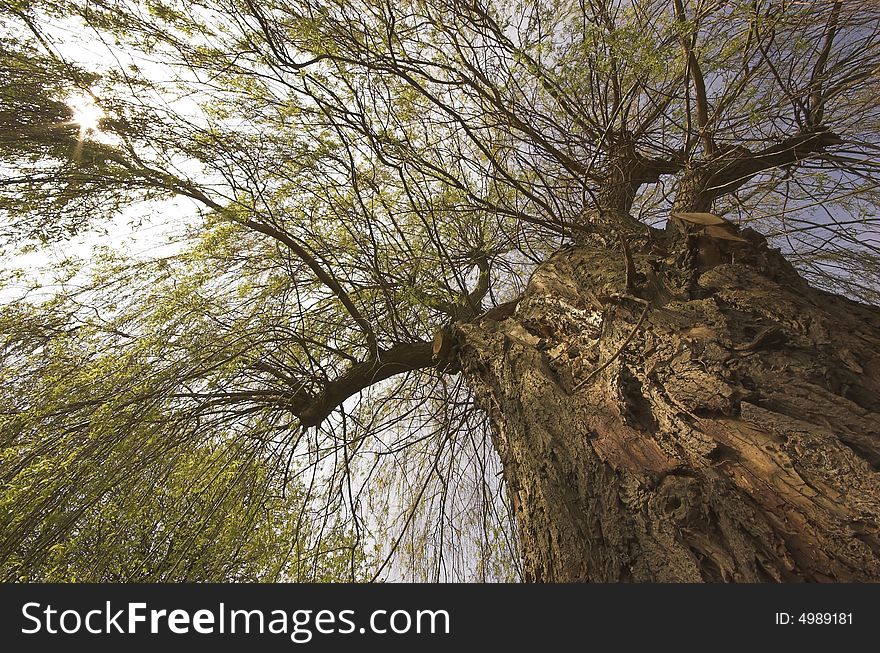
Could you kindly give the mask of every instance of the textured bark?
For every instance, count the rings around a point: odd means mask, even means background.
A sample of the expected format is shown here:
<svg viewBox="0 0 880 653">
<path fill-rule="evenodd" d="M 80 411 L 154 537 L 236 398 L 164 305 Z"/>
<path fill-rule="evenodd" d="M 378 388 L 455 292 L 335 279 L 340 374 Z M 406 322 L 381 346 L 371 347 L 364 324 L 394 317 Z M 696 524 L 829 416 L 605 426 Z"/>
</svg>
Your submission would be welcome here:
<svg viewBox="0 0 880 653">
<path fill-rule="evenodd" d="M 778 253 L 768 249 L 760 235 L 748 232 L 749 244 L 720 243 L 710 263 L 694 249 L 665 252 L 661 241 L 647 237 L 630 242 L 633 265 L 628 265 L 619 245 L 599 239 L 558 252 L 537 269 L 512 316 L 456 326 L 457 356 L 482 406 L 489 412 L 508 490 L 516 512 L 527 581 L 853 581 L 880 579 L 880 311 L 810 288 Z"/>
</svg>

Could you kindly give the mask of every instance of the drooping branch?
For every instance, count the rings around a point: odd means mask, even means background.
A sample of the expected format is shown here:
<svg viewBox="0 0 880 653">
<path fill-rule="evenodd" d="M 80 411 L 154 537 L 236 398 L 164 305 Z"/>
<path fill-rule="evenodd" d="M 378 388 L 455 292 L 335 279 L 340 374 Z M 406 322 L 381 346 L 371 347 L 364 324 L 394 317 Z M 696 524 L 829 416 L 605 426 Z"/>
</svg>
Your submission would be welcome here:
<svg viewBox="0 0 880 653">
<path fill-rule="evenodd" d="M 323 268 L 320 264 L 307 250 L 288 234 L 268 224 L 254 220 L 244 220 L 242 224 L 260 233 L 272 237 L 285 245 L 312 270 L 319 280 L 332 290 L 368 339 L 369 350 L 372 352 L 377 350 L 376 336 L 370 323 L 361 313 L 349 295 L 337 280 Z"/>
</svg>

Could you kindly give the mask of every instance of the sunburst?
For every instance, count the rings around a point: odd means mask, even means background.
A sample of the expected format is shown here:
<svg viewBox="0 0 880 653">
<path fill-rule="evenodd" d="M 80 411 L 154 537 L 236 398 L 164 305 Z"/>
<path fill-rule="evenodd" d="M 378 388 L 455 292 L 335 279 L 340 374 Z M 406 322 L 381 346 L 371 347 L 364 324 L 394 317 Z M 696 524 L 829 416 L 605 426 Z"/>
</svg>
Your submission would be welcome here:
<svg viewBox="0 0 880 653">
<path fill-rule="evenodd" d="M 69 106 L 73 113 L 71 122 L 79 126 L 79 137 L 82 141 L 90 135 L 100 134 L 100 120 L 105 117 L 105 113 L 95 102 L 93 97 L 87 94 L 71 95 L 67 98 L 66 103 Z"/>
</svg>

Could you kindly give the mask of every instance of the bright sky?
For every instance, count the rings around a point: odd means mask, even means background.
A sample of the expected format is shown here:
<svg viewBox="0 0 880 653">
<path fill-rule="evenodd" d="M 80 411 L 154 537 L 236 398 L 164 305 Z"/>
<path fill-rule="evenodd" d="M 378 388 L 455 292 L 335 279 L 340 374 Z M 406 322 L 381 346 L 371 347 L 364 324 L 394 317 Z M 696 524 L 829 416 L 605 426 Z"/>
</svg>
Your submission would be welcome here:
<svg viewBox="0 0 880 653">
<path fill-rule="evenodd" d="M 177 197 L 169 199 L 135 203 L 110 219 L 97 220 L 93 228 L 65 241 L 36 247 L 32 242 L 3 260 L 2 271 L 24 270 L 26 278 L 0 288 L 0 304 L 12 301 L 26 293 L 30 299 L 48 298 L 56 287 L 54 280 L 64 261 L 69 259 L 92 260 L 95 247 L 108 248 L 136 259 L 170 256 L 184 248 L 183 233 L 196 217 L 198 205 L 188 198 Z M 163 65 L 132 52 L 115 48 L 77 20 L 69 18 L 64 20 L 56 20 L 41 26 L 49 37 L 53 54 L 96 71 L 102 71 L 136 65 L 141 72 L 151 72 L 157 79 L 168 78 L 168 72 Z M 73 113 L 71 122 L 79 126 L 79 140 L 93 140 L 113 145 L 116 138 L 100 130 L 100 121 L 108 116 L 100 105 L 101 89 L 97 86 L 84 89 L 72 89 L 64 100 Z M 173 109 L 196 117 L 199 112 L 198 104 L 190 97 L 174 103 Z M 166 104 L 168 99 L 153 96 L 139 97 L 138 101 Z M 45 286 L 36 292 L 29 290 L 36 284 Z M 89 271 L 86 263 L 84 273 Z"/>
</svg>

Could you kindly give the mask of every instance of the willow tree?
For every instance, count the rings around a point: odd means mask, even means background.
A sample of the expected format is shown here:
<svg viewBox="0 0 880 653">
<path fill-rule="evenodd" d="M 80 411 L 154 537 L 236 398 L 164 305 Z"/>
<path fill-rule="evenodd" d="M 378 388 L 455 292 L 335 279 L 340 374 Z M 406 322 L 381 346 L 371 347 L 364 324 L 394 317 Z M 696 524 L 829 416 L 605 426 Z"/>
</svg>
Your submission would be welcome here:
<svg viewBox="0 0 880 653">
<path fill-rule="evenodd" d="M 3 384 L 6 510 L 20 517 L 6 542 L 9 551 L 46 529 L 37 492 L 47 457 L 82 430 L 91 435 L 74 462 L 119 451 L 119 432 L 149 432 L 150 454 L 177 454 L 179 444 L 245 449 L 286 484 L 308 477 L 359 543 L 389 520 L 398 528 L 381 554 L 431 550 L 437 578 L 449 559 L 438 544 L 478 530 L 458 551 L 459 561 L 503 568 L 504 551 L 517 549 L 522 578 L 533 581 L 880 581 L 880 315 L 878 311 L 877 166 L 880 12 L 867 3 L 775 0 L 593 0 L 544 2 L 324 0 L 60 1 L 9 12 L 6 78 L 13 110 L 3 113 L 7 179 L 2 186 L 7 235 L 17 242 L 55 242 L 162 196 L 186 197 L 193 246 L 156 260 L 90 262 L 83 287 L 64 285 L 52 301 L 10 303 Z M 63 99 L 84 92 L 105 116 L 91 132 L 75 124 Z M 117 486 L 110 482 L 87 501 L 74 492 L 41 492 L 63 510 L 86 512 Z M 518 546 L 506 545 L 505 506 L 512 513 Z M 119 469 L 154 469 L 133 453 Z M 78 525 L 74 517 L 52 532 L 60 542 Z M 66 371 L 85 365 L 87 379 Z"/>
</svg>

